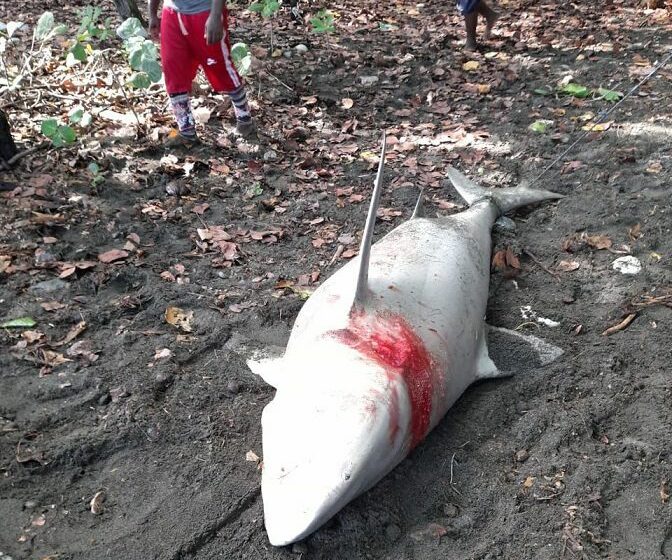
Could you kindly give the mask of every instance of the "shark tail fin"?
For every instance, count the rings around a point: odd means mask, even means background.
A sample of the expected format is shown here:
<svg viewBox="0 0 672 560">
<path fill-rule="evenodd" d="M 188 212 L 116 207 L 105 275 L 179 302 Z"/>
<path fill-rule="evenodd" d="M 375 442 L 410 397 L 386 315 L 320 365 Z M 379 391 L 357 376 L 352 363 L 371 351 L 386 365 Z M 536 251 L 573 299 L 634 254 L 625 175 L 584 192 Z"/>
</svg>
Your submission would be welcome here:
<svg viewBox="0 0 672 560">
<path fill-rule="evenodd" d="M 465 201 L 471 206 L 478 201 L 489 199 L 495 203 L 499 209 L 501 215 L 517 208 L 544 201 L 562 199 L 564 195 L 540 189 L 533 189 L 526 186 L 522 186 L 511 188 L 487 189 L 476 184 L 454 168 L 448 167 L 448 177 L 454 187 Z"/>
<path fill-rule="evenodd" d="M 368 278 L 368 273 L 370 257 L 370 253 L 373 237 L 373 233 L 382 190 L 383 171 L 386 149 L 386 135 L 383 131 L 381 153 L 371 201 L 363 234 L 360 248 L 359 259 L 359 269 L 357 279 L 357 283 L 353 305 L 356 308 L 363 308 L 369 295 Z"/>
</svg>

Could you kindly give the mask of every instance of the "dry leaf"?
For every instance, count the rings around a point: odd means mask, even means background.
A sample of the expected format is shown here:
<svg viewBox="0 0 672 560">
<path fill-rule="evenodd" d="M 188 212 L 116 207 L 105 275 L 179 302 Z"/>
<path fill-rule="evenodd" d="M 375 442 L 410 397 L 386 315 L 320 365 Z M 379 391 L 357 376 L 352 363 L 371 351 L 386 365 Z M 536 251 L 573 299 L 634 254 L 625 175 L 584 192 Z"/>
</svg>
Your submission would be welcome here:
<svg viewBox="0 0 672 560">
<path fill-rule="evenodd" d="M 260 457 L 255 453 L 251 450 L 250 450 L 246 453 L 245 457 L 246 461 L 258 463 L 260 462 Z"/>
<path fill-rule="evenodd" d="M 669 500 L 670 496 L 669 485 L 668 481 L 664 479 L 661 482 L 659 493 L 660 493 L 661 503 L 666 504 Z"/>
<path fill-rule="evenodd" d="M 103 503 L 107 497 L 103 491 L 98 491 L 93 497 L 90 502 L 90 510 L 92 514 L 96 515 L 100 515 L 104 510 Z"/>
<path fill-rule="evenodd" d="M 536 479 L 535 477 L 529 476 L 528 476 L 523 483 L 523 487 L 525 488 L 529 488 L 533 486 Z"/>
<path fill-rule="evenodd" d="M 113 249 L 106 252 L 99 254 L 98 257 L 99 260 L 104 263 L 111 263 L 118 260 L 123 259 L 129 256 L 129 254 L 127 251 L 118 249 Z"/>
<path fill-rule="evenodd" d="M 52 368 L 65 363 L 72 361 L 61 354 L 57 352 L 49 350 L 44 349 L 40 351 L 41 359 L 43 364 Z"/>
<path fill-rule="evenodd" d="M 73 340 L 86 329 L 87 325 L 86 321 L 81 321 L 70 329 L 66 336 L 61 340 L 51 345 L 57 347 L 67 344 Z"/>
<path fill-rule="evenodd" d="M 44 337 L 44 333 L 39 331 L 31 330 L 23 331 L 21 335 L 28 344 L 30 344 L 39 340 Z"/>
<path fill-rule="evenodd" d="M 62 309 L 66 306 L 65 305 L 59 301 L 47 301 L 39 305 L 46 311 L 55 311 L 58 309 Z"/>
<path fill-rule="evenodd" d="M 93 351 L 92 342 L 89 340 L 80 340 L 71 345 L 66 352 L 67 355 L 73 357 L 81 357 L 88 361 L 92 363 L 96 361 L 100 356 Z"/>
<path fill-rule="evenodd" d="M 463 64 L 463 69 L 466 71 L 473 71 L 479 68 L 480 65 L 478 61 L 471 60 Z"/>
<path fill-rule="evenodd" d="M 165 318 L 166 322 L 186 332 L 192 332 L 193 328 L 191 324 L 194 315 L 193 311 L 186 311 L 177 307 L 169 306 L 165 312 Z"/>
<path fill-rule="evenodd" d="M 157 349 L 154 356 L 154 360 L 165 359 L 170 358 L 172 355 L 172 351 L 168 348 Z"/>
<path fill-rule="evenodd" d="M 520 269 L 520 263 L 519 259 L 515 255 L 509 246 L 506 250 L 506 265 L 512 268 Z"/>
<path fill-rule="evenodd" d="M 611 239 L 605 235 L 599 235 L 591 236 L 584 233 L 582 236 L 582 240 L 583 240 L 590 246 L 596 249 L 600 250 L 605 249 L 609 249 L 613 243 Z"/>
<path fill-rule="evenodd" d="M 662 169 L 662 165 L 660 161 L 654 161 L 650 163 L 646 169 L 647 172 L 653 174 L 657 174 L 661 172 L 663 168 Z"/>
<path fill-rule="evenodd" d="M 580 268 L 580 263 L 577 261 L 561 260 L 556 267 L 556 271 L 561 272 L 569 272 L 574 271 Z"/>
<path fill-rule="evenodd" d="M 207 203 L 203 203 L 201 204 L 195 204 L 193 208 L 192 207 L 192 212 L 196 213 L 198 215 L 202 215 L 209 209 L 210 205 Z"/>
<path fill-rule="evenodd" d="M 641 236 L 641 225 L 642 224 L 638 223 L 636 225 L 630 228 L 629 227 L 628 233 L 629 237 L 634 241 L 640 238 Z"/>
</svg>

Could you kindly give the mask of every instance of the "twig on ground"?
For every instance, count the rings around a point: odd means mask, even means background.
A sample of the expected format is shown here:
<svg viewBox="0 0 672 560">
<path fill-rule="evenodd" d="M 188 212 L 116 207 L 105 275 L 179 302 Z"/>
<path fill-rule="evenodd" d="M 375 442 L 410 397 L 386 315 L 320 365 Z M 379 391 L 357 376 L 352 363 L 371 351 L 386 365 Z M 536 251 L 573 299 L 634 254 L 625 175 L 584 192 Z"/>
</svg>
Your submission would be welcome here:
<svg viewBox="0 0 672 560">
<path fill-rule="evenodd" d="M 17 153 L 11 158 L 5 162 L 11 167 L 18 161 L 25 156 L 40 150 L 49 146 L 51 142 L 47 141 L 44 141 L 37 145 Z"/>
<path fill-rule="evenodd" d="M 621 321 L 619 323 L 608 328 L 604 332 L 600 333 L 604 336 L 608 336 L 624 329 L 634 320 L 637 314 L 635 313 L 630 313 Z"/>
<path fill-rule="evenodd" d="M 263 69 L 264 73 L 265 73 L 269 76 L 274 79 L 287 89 L 292 92 L 294 93 L 295 91 L 294 89 L 285 83 L 273 74 L 266 69 Z"/>
<path fill-rule="evenodd" d="M 533 262 L 543 270 L 559 281 L 561 277 L 556 273 L 552 271 L 547 267 L 527 248 L 523 248 L 523 253 L 527 255 Z"/>
</svg>

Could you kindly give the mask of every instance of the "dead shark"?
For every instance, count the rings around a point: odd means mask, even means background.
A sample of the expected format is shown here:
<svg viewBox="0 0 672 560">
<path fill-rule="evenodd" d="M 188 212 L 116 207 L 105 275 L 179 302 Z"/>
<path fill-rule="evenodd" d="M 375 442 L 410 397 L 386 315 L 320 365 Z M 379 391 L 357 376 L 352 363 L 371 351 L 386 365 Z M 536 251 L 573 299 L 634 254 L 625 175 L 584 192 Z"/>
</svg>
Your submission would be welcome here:
<svg viewBox="0 0 672 560">
<path fill-rule="evenodd" d="M 412 217 L 372 245 L 373 228 L 381 192 L 385 146 L 384 142 L 359 256 L 328 278 L 303 305 L 294 325 L 283 357 L 249 362 L 250 368 L 278 390 L 262 414 L 263 451 L 262 492 L 266 528 L 271 544 L 281 546 L 300 540 L 322 525 L 354 498 L 377 483 L 417 446 L 473 381 L 502 375 L 488 355 L 485 318 L 490 273 L 491 229 L 496 219 L 506 212 L 530 204 L 563 198 L 552 192 L 521 187 L 489 190 L 479 186 L 451 167 L 447 176 L 470 208 L 450 217 L 430 218 L 423 215 L 421 195 Z"/>
</svg>

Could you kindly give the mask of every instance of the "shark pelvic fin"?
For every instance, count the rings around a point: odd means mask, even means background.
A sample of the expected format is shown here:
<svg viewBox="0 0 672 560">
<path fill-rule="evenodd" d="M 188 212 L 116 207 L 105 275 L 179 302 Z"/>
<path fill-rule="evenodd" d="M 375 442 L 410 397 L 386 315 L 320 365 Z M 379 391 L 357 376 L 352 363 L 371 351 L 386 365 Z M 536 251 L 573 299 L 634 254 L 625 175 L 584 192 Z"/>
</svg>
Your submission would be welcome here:
<svg viewBox="0 0 672 560">
<path fill-rule="evenodd" d="M 424 204 L 424 189 L 421 189 L 420 193 L 413 212 L 411 219 L 416 218 L 420 218 L 425 217 Z"/>
<path fill-rule="evenodd" d="M 254 374 L 258 375 L 268 384 L 277 389 L 279 385 L 283 371 L 281 358 L 263 358 L 261 359 L 251 359 L 247 361 L 247 365 Z"/>
<path fill-rule="evenodd" d="M 513 373 L 500 370 L 490 357 L 488 347 L 488 327 L 485 323 L 480 338 L 477 353 L 478 353 L 476 365 L 476 379 L 487 379 L 510 376 Z"/>
<path fill-rule="evenodd" d="M 353 305 L 354 308 L 363 308 L 369 295 L 368 278 L 368 273 L 370 257 L 370 253 L 373 237 L 373 233 L 382 190 L 383 171 L 386 149 L 386 135 L 383 131 L 381 153 L 371 201 L 363 234 L 360 248 L 359 259 L 359 270 L 357 278 L 357 283 Z"/>
<path fill-rule="evenodd" d="M 449 180 L 460 195 L 470 206 L 481 200 L 490 200 L 496 204 L 501 215 L 520 207 L 539 202 L 564 198 L 564 195 L 544 190 L 530 188 L 522 185 L 514 188 L 489 189 L 479 186 L 454 168 L 449 167 L 447 172 Z"/>
</svg>

